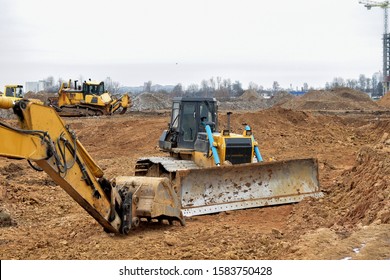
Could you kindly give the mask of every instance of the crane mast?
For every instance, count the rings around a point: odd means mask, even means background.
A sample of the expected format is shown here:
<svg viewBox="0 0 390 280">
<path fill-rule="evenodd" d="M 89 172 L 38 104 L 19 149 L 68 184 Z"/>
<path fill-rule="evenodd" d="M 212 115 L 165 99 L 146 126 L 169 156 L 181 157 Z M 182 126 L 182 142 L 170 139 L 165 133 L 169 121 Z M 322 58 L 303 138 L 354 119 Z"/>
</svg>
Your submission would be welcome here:
<svg viewBox="0 0 390 280">
<path fill-rule="evenodd" d="M 359 1 L 359 4 L 362 4 L 369 10 L 374 7 L 378 7 L 383 9 L 384 11 L 384 22 L 383 45 L 383 94 L 384 94 L 389 90 L 390 76 L 390 35 L 388 32 L 388 9 L 390 6 L 390 1 L 377 2 L 375 1 Z"/>
</svg>

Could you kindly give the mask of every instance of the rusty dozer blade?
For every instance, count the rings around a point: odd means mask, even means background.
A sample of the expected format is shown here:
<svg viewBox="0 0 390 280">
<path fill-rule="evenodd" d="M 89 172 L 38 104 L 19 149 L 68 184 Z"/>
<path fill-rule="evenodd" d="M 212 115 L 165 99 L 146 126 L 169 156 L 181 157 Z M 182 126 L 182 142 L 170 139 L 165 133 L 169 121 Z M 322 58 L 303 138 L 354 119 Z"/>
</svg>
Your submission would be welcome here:
<svg viewBox="0 0 390 280">
<path fill-rule="evenodd" d="M 154 219 L 162 220 L 165 219 L 171 223 L 172 221 L 177 220 L 183 225 L 185 224 L 184 218 L 181 209 L 179 199 L 168 178 L 133 176 L 120 176 L 113 179 L 113 184 L 116 188 L 121 196 L 124 197 L 128 192 L 132 193 L 132 218 L 133 220 L 145 218 L 149 220 Z"/>
<path fill-rule="evenodd" d="M 294 160 L 223 166 L 200 169 L 194 169 L 177 172 L 176 185 L 181 201 L 182 212 L 184 216 L 193 216 L 232 210 L 298 202 L 307 196 L 316 197 L 322 197 L 319 187 L 318 176 L 318 163 L 316 159 L 294 159 Z"/>
</svg>

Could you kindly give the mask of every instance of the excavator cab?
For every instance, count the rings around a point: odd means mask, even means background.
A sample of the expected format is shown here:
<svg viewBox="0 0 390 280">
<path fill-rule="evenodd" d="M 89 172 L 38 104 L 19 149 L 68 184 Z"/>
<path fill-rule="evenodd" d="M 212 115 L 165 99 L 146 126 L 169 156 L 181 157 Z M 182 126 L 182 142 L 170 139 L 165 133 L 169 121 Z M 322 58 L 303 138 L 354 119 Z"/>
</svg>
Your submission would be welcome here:
<svg viewBox="0 0 390 280">
<path fill-rule="evenodd" d="M 204 123 L 208 123 L 213 133 L 216 132 L 218 128 L 217 105 L 217 100 L 214 98 L 183 98 L 179 97 L 173 99 L 171 121 L 168 125 L 168 130 L 164 131 L 160 138 L 159 146 L 162 150 L 171 151 L 174 147 L 176 150 L 180 149 L 184 150 L 188 149 L 193 150 L 199 133 L 206 133 Z"/>
</svg>

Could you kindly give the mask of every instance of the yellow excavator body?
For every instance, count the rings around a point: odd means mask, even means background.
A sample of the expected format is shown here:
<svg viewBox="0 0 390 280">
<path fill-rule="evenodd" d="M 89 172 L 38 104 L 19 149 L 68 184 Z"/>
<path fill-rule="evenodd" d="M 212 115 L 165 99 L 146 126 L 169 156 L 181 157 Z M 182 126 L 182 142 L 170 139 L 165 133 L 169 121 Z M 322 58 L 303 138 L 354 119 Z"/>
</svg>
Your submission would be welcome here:
<svg viewBox="0 0 390 280">
<path fill-rule="evenodd" d="M 0 156 L 12 159 L 26 159 L 30 162 L 34 162 L 37 166 L 31 165 L 37 170 L 44 171 L 60 186 L 101 225 L 108 232 L 128 234 L 132 228 L 138 226 L 141 220 L 167 220 L 171 223 L 177 219 L 183 226 L 185 222 L 180 207 L 180 202 L 168 179 L 164 178 L 125 176 L 119 176 L 110 180 L 106 179 L 102 170 L 89 154 L 78 140 L 74 132 L 59 116 L 54 108 L 40 104 L 35 103 L 30 100 L 21 100 L 16 102 L 0 96 L 0 109 L 13 109 L 19 121 L 19 127 L 14 127 L 0 121 Z"/>
</svg>

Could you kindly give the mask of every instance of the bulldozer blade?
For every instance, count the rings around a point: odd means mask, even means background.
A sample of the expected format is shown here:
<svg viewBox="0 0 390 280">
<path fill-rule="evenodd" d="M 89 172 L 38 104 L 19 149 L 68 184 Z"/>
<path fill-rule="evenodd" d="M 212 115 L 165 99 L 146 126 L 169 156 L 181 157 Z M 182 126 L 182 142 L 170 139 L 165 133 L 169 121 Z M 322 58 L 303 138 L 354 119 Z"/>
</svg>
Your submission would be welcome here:
<svg viewBox="0 0 390 280">
<path fill-rule="evenodd" d="M 182 211 L 184 216 L 194 216 L 225 211 L 299 202 L 306 197 L 320 197 L 324 194 L 320 193 L 318 178 L 318 163 L 316 159 L 298 159 L 282 161 L 223 166 L 209 168 L 178 171 L 176 178 L 176 186 L 181 202 Z"/>
</svg>

